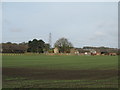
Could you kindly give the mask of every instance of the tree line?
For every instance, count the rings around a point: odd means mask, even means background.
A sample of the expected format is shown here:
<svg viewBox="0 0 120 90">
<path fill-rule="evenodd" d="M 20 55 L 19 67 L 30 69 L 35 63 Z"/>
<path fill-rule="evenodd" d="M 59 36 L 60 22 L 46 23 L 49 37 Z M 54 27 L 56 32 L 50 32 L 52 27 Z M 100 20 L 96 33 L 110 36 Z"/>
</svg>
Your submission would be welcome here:
<svg viewBox="0 0 120 90">
<path fill-rule="evenodd" d="M 49 44 L 47 44 L 42 40 L 33 39 L 32 41 L 28 41 L 26 44 L 25 42 L 17 44 L 18 43 L 13 43 L 9 42 L 0 44 L 2 47 L 1 52 L 4 53 L 22 53 L 29 52 L 38 53 L 42 53 L 46 51 L 48 51 L 49 47 L 50 48 Z"/>
<path fill-rule="evenodd" d="M 26 52 L 28 47 L 26 43 L 20 43 L 20 44 L 8 42 L 6 43 L 4 43 L 0 44 L 1 48 L 2 47 L 0 51 L 0 52 L 5 53 L 22 53 Z"/>
<path fill-rule="evenodd" d="M 27 52 L 38 53 L 45 53 L 50 52 L 48 53 L 53 53 L 53 48 L 50 48 L 50 44 L 49 43 L 45 43 L 44 41 L 40 39 L 41 40 L 34 39 L 30 41 L 29 40 L 26 44 L 25 42 L 17 44 L 18 43 L 13 43 L 9 42 L 0 44 L 1 48 L 2 47 L 0 51 L 0 52 L 5 53 L 23 53 Z M 54 45 L 54 47 L 57 47 L 60 51 L 62 53 L 66 52 L 70 52 L 70 49 L 74 46 L 70 43 L 72 42 L 70 42 L 65 38 L 60 38 L 59 41 L 58 39 Z"/>
<path fill-rule="evenodd" d="M 51 47 L 49 43 L 45 43 L 44 41 L 40 39 L 41 40 L 34 39 L 27 42 L 23 42 L 18 44 L 16 43 L 9 42 L 5 43 L 1 43 L 0 46 L 1 47 L 2 47 L 0 50 L 0 52 L 5 53 L 24 53 L 28 52 L 37 53 L 53 53 L 54 51 L 54 49 L 55 48 L 58 48 L 60 54 L 61 53 L 70 53 L 70 50 L 75 47 L 73 45 L 72 43 L 68 41 L 69 40 L 65 38 L 61 38 L 57 40 L 54 45 L 54 48 L 52 48 L 49 47 Z M 108 53 L 112 52 L 114 53 L 118 53 L 119 50 L 117 48 L 101 47 L 95 47 L 85 46 L 87 47 L 79 48 L 74 48 L 80 52 L 78 53 L 83 53 L 89 51 L 91 49 L 93 49 L 97 51 L 98 52 L 104 52 Z"/>
</svg>

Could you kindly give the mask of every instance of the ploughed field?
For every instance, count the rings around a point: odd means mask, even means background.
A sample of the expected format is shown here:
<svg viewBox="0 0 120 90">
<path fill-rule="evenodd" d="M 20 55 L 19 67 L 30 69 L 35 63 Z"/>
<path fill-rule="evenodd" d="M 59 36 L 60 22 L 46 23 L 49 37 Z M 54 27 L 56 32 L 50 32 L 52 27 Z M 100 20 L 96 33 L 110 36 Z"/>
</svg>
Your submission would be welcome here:
<svg viewBox="0 0 120 90">
<path fill-rule="evenodd" d="M 3 79 L 3 88 L 117 88 L 118 86 L 118 56 L 56 56 L 58 55 L 51 56 L 34 54 L 30 54 L 16 55 L 11 54 L 9 55 L 3 55 L 2 60 L 2 65 L 3 73 L 2 71 Z"/>
</svg>

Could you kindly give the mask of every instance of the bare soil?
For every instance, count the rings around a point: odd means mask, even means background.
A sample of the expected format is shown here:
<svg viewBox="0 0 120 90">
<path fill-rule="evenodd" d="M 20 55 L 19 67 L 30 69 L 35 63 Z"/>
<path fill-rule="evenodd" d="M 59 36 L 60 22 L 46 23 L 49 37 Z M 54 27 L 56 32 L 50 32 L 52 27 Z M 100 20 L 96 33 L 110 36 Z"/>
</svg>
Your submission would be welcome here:
<svg viewBox="0 0 120 90">
<path fill-rule="evenodd" d="M 91 79 L 93 80 L 98 79 L 96 80 L 100 79 L 104 79 L 112 77 L 114 77 L 118 76 L 118 71 L 116 70 L 48 70 L 34 69 L 18 68 L 3 68 L 2 71 L 3 78 L 4 80 L 4 76 L 19 77 L 23 77 L 28 79 L 41 80 L 75 80 L 88 79 L 86 80 Z"/>
</svg>

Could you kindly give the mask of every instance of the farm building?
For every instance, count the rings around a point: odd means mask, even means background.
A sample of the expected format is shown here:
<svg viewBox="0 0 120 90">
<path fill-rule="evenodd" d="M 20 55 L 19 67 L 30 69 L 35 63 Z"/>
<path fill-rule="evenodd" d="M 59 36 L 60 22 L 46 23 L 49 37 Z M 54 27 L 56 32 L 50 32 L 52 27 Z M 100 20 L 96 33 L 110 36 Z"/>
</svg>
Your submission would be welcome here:
<svg viewBox="0 0 120 90">
<path fill-rule="evenodd" d="M 77 49 L 73 48 L 71 50 L 70 48 L 70 53 L 73 54 L 79 54 L 79 51 Z"/>
<path fill-rule="evenodd" d="M 54 52 L 55 54 L 59 53 L 59 49 L 56 47 L 55 49 L 54 47 Z"/>
</svg>

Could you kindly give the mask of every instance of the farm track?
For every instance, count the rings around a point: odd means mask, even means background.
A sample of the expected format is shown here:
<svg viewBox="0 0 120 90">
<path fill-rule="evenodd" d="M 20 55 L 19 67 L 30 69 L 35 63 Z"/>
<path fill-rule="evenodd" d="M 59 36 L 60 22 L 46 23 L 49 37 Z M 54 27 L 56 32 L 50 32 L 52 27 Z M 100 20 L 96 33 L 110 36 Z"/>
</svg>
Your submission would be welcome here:
<svg viewBox="0 0 120 90">
<path fill-rule="evenodd" d="M 3 68 L 2 73 L 3 76 L 18 77 L 21 77 L 32 80 L 34 79 L 35 80 L 80 80 L 84 79 L 85 81 L 85 79 L 89 80 L 90 78 L 90 80 L 103 79 L 115 77 L 119 76 L 118 75 L 118 71 L 116 70 L 48 70 L 34 69 L 18 68 Z M 4 81 L 4 77 L 3 78 Z"/>
</svg>

